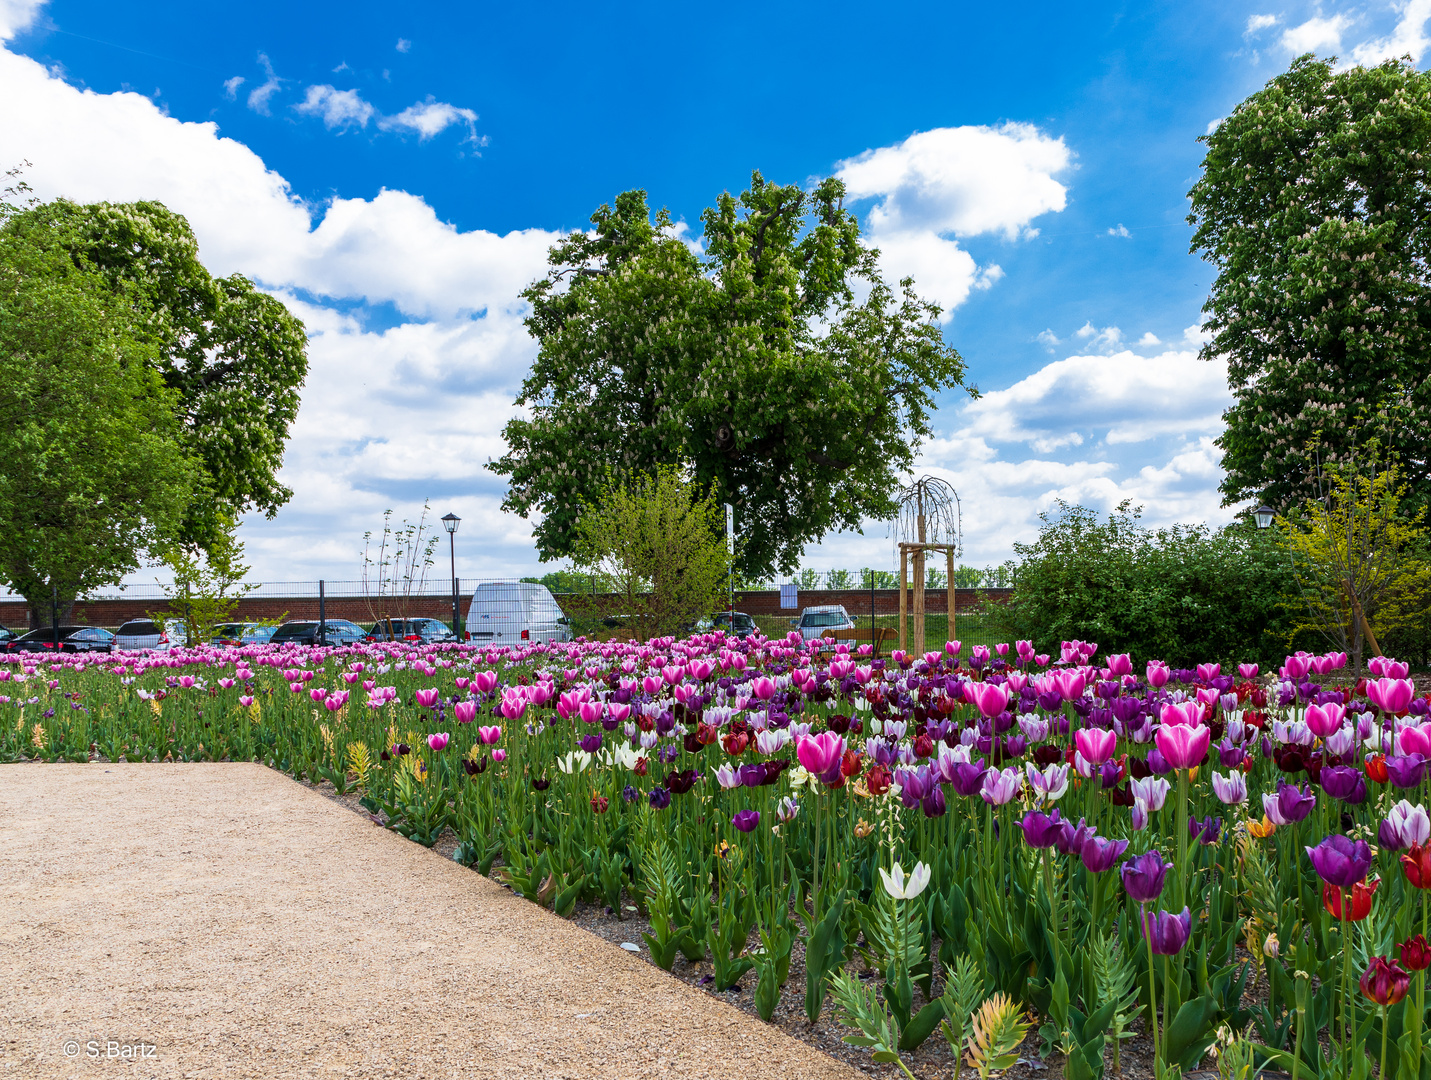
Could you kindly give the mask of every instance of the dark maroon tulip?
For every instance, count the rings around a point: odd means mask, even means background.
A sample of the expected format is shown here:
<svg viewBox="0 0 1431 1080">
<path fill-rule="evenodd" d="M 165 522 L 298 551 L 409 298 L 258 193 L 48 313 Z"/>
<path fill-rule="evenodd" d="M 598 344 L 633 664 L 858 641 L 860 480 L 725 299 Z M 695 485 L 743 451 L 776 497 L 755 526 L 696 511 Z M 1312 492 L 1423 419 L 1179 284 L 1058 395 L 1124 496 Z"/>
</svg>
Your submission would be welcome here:
<svg viewBox="0 0 1431 1080">
<path fill-rule="evenodd" d="M 1350 889 L 1355 883 L 1363 880 L 1370 869 L 1372 857 L 1369 847 L 1363 840 L 1354 841 L 1342 835 L 1335 834 L 1327 837 L 1316 846 L 1305 848 L 1314 868 L 1323 881 L 1339 889 Z"/>
<path fill-rule="evenodd" d="M 1423 935 L 1418 934 L 1399 945 L 1400 961 L 1405 968 L 1415 971 L 1421 971 L 1431 968 L 1431 946 Z"/>
</svg>

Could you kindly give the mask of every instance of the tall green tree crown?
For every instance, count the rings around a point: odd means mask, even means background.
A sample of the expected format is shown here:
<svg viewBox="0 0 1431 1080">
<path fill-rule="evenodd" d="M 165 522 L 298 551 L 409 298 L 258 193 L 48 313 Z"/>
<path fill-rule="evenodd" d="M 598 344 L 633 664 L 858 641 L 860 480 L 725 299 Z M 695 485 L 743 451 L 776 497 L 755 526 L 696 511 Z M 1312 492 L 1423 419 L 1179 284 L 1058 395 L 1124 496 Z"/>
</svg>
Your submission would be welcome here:
<svg viewBox="0 0 1431 1080">
<path fill-rule="evenodd" d="M 796 567 L 804 544 L 830 531 L 893 515 L 897 474 L 910 468 L 940 391 L 963 384 L 964 362 L 941 338 L 937 305 L 919 298 L 908 278 L 894 291 L 879 276 L 876 251 L 862 244 L 857 218 L 843 206 L 844 185 L 830 178 L 809 189 L 768 183 L 758 172 L 740 197 L 724 194 L 703 214 L 704 248 L 693 251 L 664 210 L 651 214 L 644 191 L 627 191 L 592 215 L 592 231 L 572 233 L 550 251 L 551 271 L 523 294 L 533 307 L 526 324 L 540 345 L 537 359 L 516 400 L 527 414 L 506 424 L 507 454 L 487 466 L 510 482 L 503 508 L 525 515 L 541 514 L 535 533 L 543 559 L 573 554 L 582 507 L 597 501 L 609 477 L 652 475 L 663 465 L 687 468 L 694 483 L 736 507 L 743 572 L 756 576 Z"/>
<path fill-rule="evenodd" d="M 1205 359 L 1225 358 L 1235 402 L 1225 414 L 1223 504 L 1253 498 L 1283 509 L 1315 494 L 1316 467 L 1350 460 L 1357 442 L 1375 437 L 1398 458 L 1416 502 L 1431 500 L 1431 382 L 1431 184 L 1431 77 L 1404 60 L 1335 72 L 1332 61 L 1303 56 L 1205 136 L 1203 175 L 1190 192 L 1193 247 L 1219 271 L 1204 310 L 1211 337 L 1202 352 Z"/>
</svg>

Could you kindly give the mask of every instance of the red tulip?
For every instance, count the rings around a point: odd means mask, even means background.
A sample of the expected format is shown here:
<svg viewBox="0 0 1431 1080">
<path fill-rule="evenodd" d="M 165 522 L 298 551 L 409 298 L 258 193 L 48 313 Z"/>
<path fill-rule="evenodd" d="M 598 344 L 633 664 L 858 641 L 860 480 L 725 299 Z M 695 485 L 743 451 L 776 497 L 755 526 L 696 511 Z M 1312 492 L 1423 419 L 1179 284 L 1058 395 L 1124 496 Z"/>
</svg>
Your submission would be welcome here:
<svg viewBox="0 0 1431 1080">
<path fill-rule="evenodd" d="M 1407 853 L 1401 855 L 1401 861 L 1405 875 L 1410 883 L 1418 889 L 1431 889 L 1431 848 L 1413 844 Z"/>
<path fill-rule="evenodd" d="M 1383 957 L 1373 957 L 1367 969 L 1358 981 L 1364 996 L 1380 1005 L 1387 1006 L 1400 1002 L 1405 996 L 1409 988 L 1409 975 L 1400 965 Z"/>
<path fill-rule="evenodd" d="M 1379 885 L 1379 878 L 1374 878 L 1369 881 L 1357 882 L 1350 890 L 1350 910 L 1343 914 L 1343 892 L 1331 884 L 1323 884 L 1323 901 L 1325 909 L 1337 920 L 1360 921 L 1369 916 L 1373 897 Z"/>
<path fill-rule="evenodd" d="M 1368 757 L 1364 765 L 1364 770 L 1368 779 L 1378 783 L 1388 783 L 1388 772 L 1383 754 L 1375 754 Z"/>
<path fill-rule="evenodd" d="M 1431 966 L 1431 946 L 1423 935 L 1419 934 L 1399 945 L 1400 963 L 1409 970 L 1418 971 L 1423 971 Z"/>
</svg>

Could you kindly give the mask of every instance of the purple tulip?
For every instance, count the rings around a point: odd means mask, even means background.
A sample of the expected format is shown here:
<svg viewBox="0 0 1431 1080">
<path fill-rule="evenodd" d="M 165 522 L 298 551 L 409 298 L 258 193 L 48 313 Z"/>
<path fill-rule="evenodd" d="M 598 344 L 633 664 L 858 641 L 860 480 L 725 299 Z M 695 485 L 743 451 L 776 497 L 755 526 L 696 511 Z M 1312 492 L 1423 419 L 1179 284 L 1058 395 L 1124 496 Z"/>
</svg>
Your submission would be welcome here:
<svg viewBox="0 0 1431 1080">
<path fill-rule="evenodd" d="M 1109 760 L 1099 767 L 1099 776 L 1101 788 L 1105 790 L 1116 787 L 1122 778 L 1122 769 L 1116 760 Z"/>
<path fill-rule="evenodd" d="M 1154 849 L 1123 863 L 1120 872 L 1125 889 L 1133 900 L 1139 903 L 1146 903 L 1157 899 L 1164 889 L 1166 872 L 1173 867 L 1171 863 L 1165 863 L 1160 853 Z"/>
<path fill-rule="evenodd" d="M 1391 756 L 1385 759 L 1388 777 L 1393 785 L 1402 789 L 1414 788 L 1421 783 L 1426 770 L 1427 760 L 1421 754 Z"/>
<path fill-rule="evenodd" d="M 932 783 L 930 788 L 921 799 L 921 805 L 925 816 L 931 818 L 943 816 L 946 811 L 946 803 L 943 789 L 938 783 Z"/>
<path fill-rule="evenodd" d="M 762 785 L 765 781 L 766 771 L 763 764 L 759 763 L 741 765 L 738 772 L 741 785 L 748 787 L 756 787 Z"/>
<path fill-rule="evenodd" d="M 1190 818 L 1188 825 L 1191 838 L 1195 839 L 1205 847 L 1216 843 L 1218 839 L 1222 825 L 1222 818 L 1209 815 L 1205 820 L 1199 821 L 1195 818 Z"/>
<path fill-rule="evenodd" d="M 1246 756 L 1243 750 L 1229 740 L 1225 740 L 1217 746 L 1222 766 L 1229 769 L 1239 767 Z"/>
<path fill-rule="evenodd" d="M 602 745 L 602 736 L 598 734 L 591 734 L 582 737 L 579 741 L 579 745 L 582 750 L 589 754 L 594 754 L 599 751 Z"/>
<path fill-rule="evenodd" d="M 1276 814 L 1266 803 L 1268 797 L 1264 795 L 1264 807 L 1273 823 L 1280 825 L 1294 824 L 1306 819 L 1316 805 L 1316 799 L 1309 786 L 1299 788 L 1279 781 L 1276 795 L 1274 799 Z"/>
<path fill-rule="evenodd" d="M 1348 766 L 1323 767 L 1320 773 L 1320 783 L 1328 795 L 1352 805 L 1358 805 L 1366 800 L 1368 791 L 1361 771 Z"/>
<path fill-rule="evenodd" d="M 742 833 L 750 833 L 756 828 L 759 822 L 760 815 L 758 811 L 747 809 L 736 813 L 732 819 L 732 825 Z"/>
<path fill-rule="evenodd" d="M 960 796 L 968 798 L 977 795 L 981 789 L 986 769 L 982 764 L 958 763 L 952 769 L 951 783 Z"/>
<path fill-rule="evenodd" d="M 1080 819 L 1076 828 L 1071 821 L 1064 820 L 1060 836 L 1056 839 L 1056 845 L 1061 853 L 1068 855 L 1079 855 L 1085 842 L 1096 833 L 1096 827 L 1089 827 L 1084 819 Z"/>
<path fill-rule="evenodd" d="M 1177 954 L 1186 946 L 1189 937 L 1191 926 L 1190 910 L 1186 905 L 1180 916 L 1164 911 L 1143 914 L 1144 933 L 1154 954 L 1169 956 Z"/>
<path fill-rule="evenodd" d="M 1064 823 L 1061 818 L 1059 809 L 1055 809 L 1051 816 L 1034 810 L 1027 813 L 1020 823 L 1027 843 L 1032 847 L 1042 849 L 1053 846 L 1061 837 Z"/>
<path fill-rule="evenodd" d="M 1154 747 L 1148 752 L 1147 764 L 1155 775 L 1164 775 L 1173 771 L 1172 766 L 1158 748 Z"/>
<path fill-rule="evenodd" d="M 1304 848 L 1318 875 L 1326 882 L 1339 889 L 1348 889 L 1366 877 L 1371 865 L 1372 857 L 1368 845 L 1362 840 L 1353 841 L 1343 835 L 1335 834 L 1327 837 L 1316 846 Z"/>
<path fill-rule="evenodd" d="M 1090 834 L 1084 841 L 1080 854 L 1083 862 L 1088 871 L 1098 873 L 1104 872 L 1110 869 L 1122 855 L 1128 846 L 1128 840 L 1107 840 Z"/>
<path fill-rule="evenodd" d="M 671 795 L 670 791 L 662 787 L 658 786 L 652 789 L 648 797 L 651 807 L 655 809 L 663 809 L 669 807 L 671 800 Z"/>
</svg>

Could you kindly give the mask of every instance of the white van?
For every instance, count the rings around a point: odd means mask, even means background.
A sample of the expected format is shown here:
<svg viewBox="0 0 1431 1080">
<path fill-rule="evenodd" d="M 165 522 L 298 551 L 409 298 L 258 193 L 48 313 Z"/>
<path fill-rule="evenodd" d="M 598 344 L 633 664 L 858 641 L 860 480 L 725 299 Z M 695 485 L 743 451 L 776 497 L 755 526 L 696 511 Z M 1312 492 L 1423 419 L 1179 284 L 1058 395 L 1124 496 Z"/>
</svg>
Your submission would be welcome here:
<svg viewBox="0 0 1431 1080">
<path fill-rule="evenodd" d="M 516 644 L 524 641 L 541 642 L 565 642 L 571 640 L 569 621 L 547 587 L 541 584 L 500 582 L 478 584 L 467 613 L 466 638 L 473 643 Z"/>
</svg>

